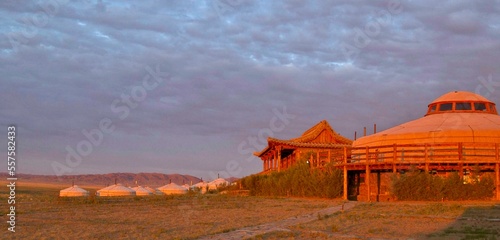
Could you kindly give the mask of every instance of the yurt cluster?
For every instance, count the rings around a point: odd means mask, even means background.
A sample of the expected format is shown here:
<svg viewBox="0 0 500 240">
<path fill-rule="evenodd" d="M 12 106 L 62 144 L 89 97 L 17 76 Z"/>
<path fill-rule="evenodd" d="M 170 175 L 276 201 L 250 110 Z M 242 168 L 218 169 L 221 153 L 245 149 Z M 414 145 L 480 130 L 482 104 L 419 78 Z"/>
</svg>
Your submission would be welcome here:
<svg viewBox="0 0 500 240">
<path fill-rule="evenodd" d="M 96 191 L 95 195 L 99 197 L 116 197 L 139 196 L 166 195 L 180 195 L 185 194 L 191 191 L 199 192 L 203 194 L 213 190 L 216 190 L 222 187 L 230 185 L 228 181 L 223 178 L 218 178 L 210 182 L 206 182 L 202 181 L 198 183 L 190 185 L 188 184 L 179 185 L 170 181 L 169 183 L 163 186 L 156 188 L 145 186 L 128 187 L 118 183 L 108 186 Z M 62 197 L 82 197 L 89 196 L 90 192 L 76 185 L 71 186 L 71 187 L 61 190 L 59 196 Z"/>
</svg>

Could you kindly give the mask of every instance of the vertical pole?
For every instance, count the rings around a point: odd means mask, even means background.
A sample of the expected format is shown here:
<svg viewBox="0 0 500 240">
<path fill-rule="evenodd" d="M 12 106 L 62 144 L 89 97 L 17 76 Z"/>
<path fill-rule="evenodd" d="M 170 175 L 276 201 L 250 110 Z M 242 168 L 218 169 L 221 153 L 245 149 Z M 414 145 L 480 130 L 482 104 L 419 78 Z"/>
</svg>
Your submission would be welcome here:
<svg viewBox="0 0 500 240">
<path fill-rule="evenodd" d="M 331 160 L 331 149 L 329 149 L 328 152 L 328 163 L 329 163 L 333 162 Z"/>
<path fill-rule="evenodd" d="M 316 153 L 316 161 L 315 164 L 317 168 L 319 165 L 319 150 L 317 150 Z"/>
<path fill-rule="evenodd" d="M 458 169 L 460 178 L 463 179 L 463 169 L 462 152 L 462 143 L 458 143 L 458 148 L 459 165 Z"/>
<path fill-rule="evenodd" d="M 364 127 L 364 132 L 363 136 L 366 136 L 366 127 Z"/>
<path fill-rule="evenodd" d="M 428 154 L 428 147 L 426 143 L 425 145 L 424 155 L 425 165 L 425 172 L 428 173 L 429 173 L 429 169 Z"/>
<path fill-rule="evenodd" d="M 495 171 L 496 177 L 496 200 L 500 200 L 500 163 L 496 163 Z"/>
<path fill-rule="evenodd" d="M 355 130 L 354 136 L 354 140 L 358 139 L 357 138 L 357 132 Z"/>
<path fill-rule="evenodd" d="M 376 134 L 377 130 L 376 124 L 374 124 L 374 134 Z"/>
<path fill-rule="evenodd" d="M 267 160 L 263 159 L 263 171 L 266 171 L 266 161 Z"/>
<path fill-rule="evenodd" d="M 366 162 L 365 181 L 367 192 L 367 197 L 369 203 L 371 201 L 370 180 L 370 173 L 369 156 L 369 149 L 370 148 L 366 147 Z"/>
<path fill-rule="evenodd" d="M 499 148 L 499 144 L 497 143 L 495 144 L 496 160 L 495 170 L 496 180 L 496 200 L 500 200 L 500 159 Z"/>
<path fill-rule="evenodd" d="M 278 148 L 278 172 L 282 171 L 281 170 L 281 148 Z"/>
<path fill-rule="evenodd" d="M 396 173 L 396 169 L 397 153 L 397 146 L 398 145 L 394 144 L 393 149 L 393 173 Z"/>
<path fill-rule="evenodd" d="M 344 147 L 344 166 L 344 174 L 343 191 L 343 199 L 346 200 L 348 199 L 348 179 L 347 162 L 347 147 Z"/>
</svg>

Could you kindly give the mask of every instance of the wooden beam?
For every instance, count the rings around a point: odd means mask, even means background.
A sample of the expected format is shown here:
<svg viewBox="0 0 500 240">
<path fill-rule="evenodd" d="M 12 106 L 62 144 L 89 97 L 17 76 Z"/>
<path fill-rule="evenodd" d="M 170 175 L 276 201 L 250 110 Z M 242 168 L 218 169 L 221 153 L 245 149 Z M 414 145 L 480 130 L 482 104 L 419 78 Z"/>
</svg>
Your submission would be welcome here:
<svg viewBox="0 0 500 240">
<path fill-rule="evenodd" d="M 370 183 L 370 173 L 369 156 L 369 148 L 367 145 L 366 150 L 366 161 L 365 181 L 367 192 L 367 196 L 368 202 L 371 202 L 371 198 Z"/>
<path fill-rule="evenodd" d="M 393 149 L 393 173 L 396 173 L 396 169 L 397 153 L 397 146 L 398 145 L 394 144 Z"/>
<path fill-rule="evenodd" d="M 348 179 L 347 162 L 347 147 L 344 147 L 344 174 L 343 191 L 343 199 L 346 200 L 348 199 Z M 330 154 L 330 151 L 329 152 Z"/>
<path fill-rule="evenodd" d="M 282 171 L 281 170 L 281 148 L 279 148 L 277 149 L 278 153 L 278 172 Z"/>
<path fill-rule="evenodd" d="M 425 151 L 424 155 L 425 161 L 425 172 L 428 173 L 429 173 L 429 168 L 428 153 L 428 146 L 426 143 L 424 148 L 425 148 L 424 152 Z"/>
<path fill-rule="evenodd" d="M 496 163 L 495 171 L 496 179 L 496 200 L 500 200 L 500 163 Z"/>
</svg>

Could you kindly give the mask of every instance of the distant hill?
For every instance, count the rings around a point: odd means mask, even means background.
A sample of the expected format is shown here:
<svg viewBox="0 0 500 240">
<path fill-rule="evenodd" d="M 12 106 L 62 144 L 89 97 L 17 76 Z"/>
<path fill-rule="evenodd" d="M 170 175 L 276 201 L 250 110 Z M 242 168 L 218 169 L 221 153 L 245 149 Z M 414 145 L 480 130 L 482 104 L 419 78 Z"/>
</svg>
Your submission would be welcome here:
<svg viewBox="0 0 500 240">
<path fill-rule="evenodd" d="M 126 186 L 136 186 L 136 181 L 138 185 L 145 186 L 158 187 L 167 184 L 171 181 L 180 185 L 185 183 L 189 184 L 193 183 L 194 185 L 202 180 L 198 178 L 190 175 L 173 174 L 151 173 L 111 173 L 107 174 L 96 174 L 74 175 L 66 175 L 58 177 L 53 175 L 43 175 L 21 174 L 17 174 L 18 182 L 37 182 L 41 183 L 72 184 L 72 182 L 77 185 L 90 185 L 105 186 L 114 184 L 115 182 L 120 183 Z M 5 179 L 8 177 L 6 173 L 0 173 L 0 179 Z"/>
</svg>

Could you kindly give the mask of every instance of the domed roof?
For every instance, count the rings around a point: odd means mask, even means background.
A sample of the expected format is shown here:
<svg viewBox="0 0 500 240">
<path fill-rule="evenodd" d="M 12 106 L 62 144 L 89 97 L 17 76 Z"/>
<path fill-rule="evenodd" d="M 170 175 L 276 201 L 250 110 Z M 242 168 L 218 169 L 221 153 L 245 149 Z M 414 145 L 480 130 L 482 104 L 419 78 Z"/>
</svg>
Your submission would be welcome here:
<svg viewBox="0 0 500 240">
<path fill-rule="evenodd" d="M 131 188 L 135 191 L 137 196 L 146 196 L 151 195 L 154 193 L 152 192 L 146 188 L 145 188 L 141 186 L 136 186 L 138 187 Z"/>
<path fill-rule="evenodd" d="M 468 92 L 452 92 L 446 94 L 435 100 L 430 104 L 429 111 L 426 116 L 394 127 L 378 133 L 357 139 L 353 144 L 354 147 L 379 146 L 398 144 L 414 144 L 427 143 L 429 144 L 442 143 L 467 142 L 500 143 L 500 117 L 496 112 L 494 103 L 479 95 Z M 459 102 L 466 104 L 469 100 L 471 109 L 458 109 Z M 444 102 L 448 103 L 452 102 L 450 109 L 439 109 Z M 485 109 L 481 110 L 477 107 L 484 103 Z M 437 106 L 432 113 L 433 106 Z"/>
<path fill-rule="evenodd" d="M 89 192 L 88 191 L 81 188 L 76 185 L 72 185 L 74 186 L 61 190 L 60 191 L 60 195 L 58 196 L 65 197 L 71 197 L 84 196 L 88 196 L 89 194 Z"/>
<path fill-rule="evenodd" d="M 136 195 L 136 193 L 133 189 L 126 187 L 121 184 L 115 184 L 104 188 L 97 191 L 97 195 L 100 196 L 132 196 Z"/>
<path fill-rule="evenodd" d="M 169 194 L 182 194 L 187 193 L 188 190 L 185 188 L 174 183 L 170 183 L 168 184 L 158 188 L 159 191 L 163 192 L 163 193 L 168 195 Z"/>
<path fill-rule="evenodd" d="M 430 103 L 448 102 L 463 101 L 479 101 L 492 103 L 491 101 L 484 97 L 480 95 L 471 92 L 463 91 L 454 91 L 445 94 L 439 97 Z"/>
</svg>

